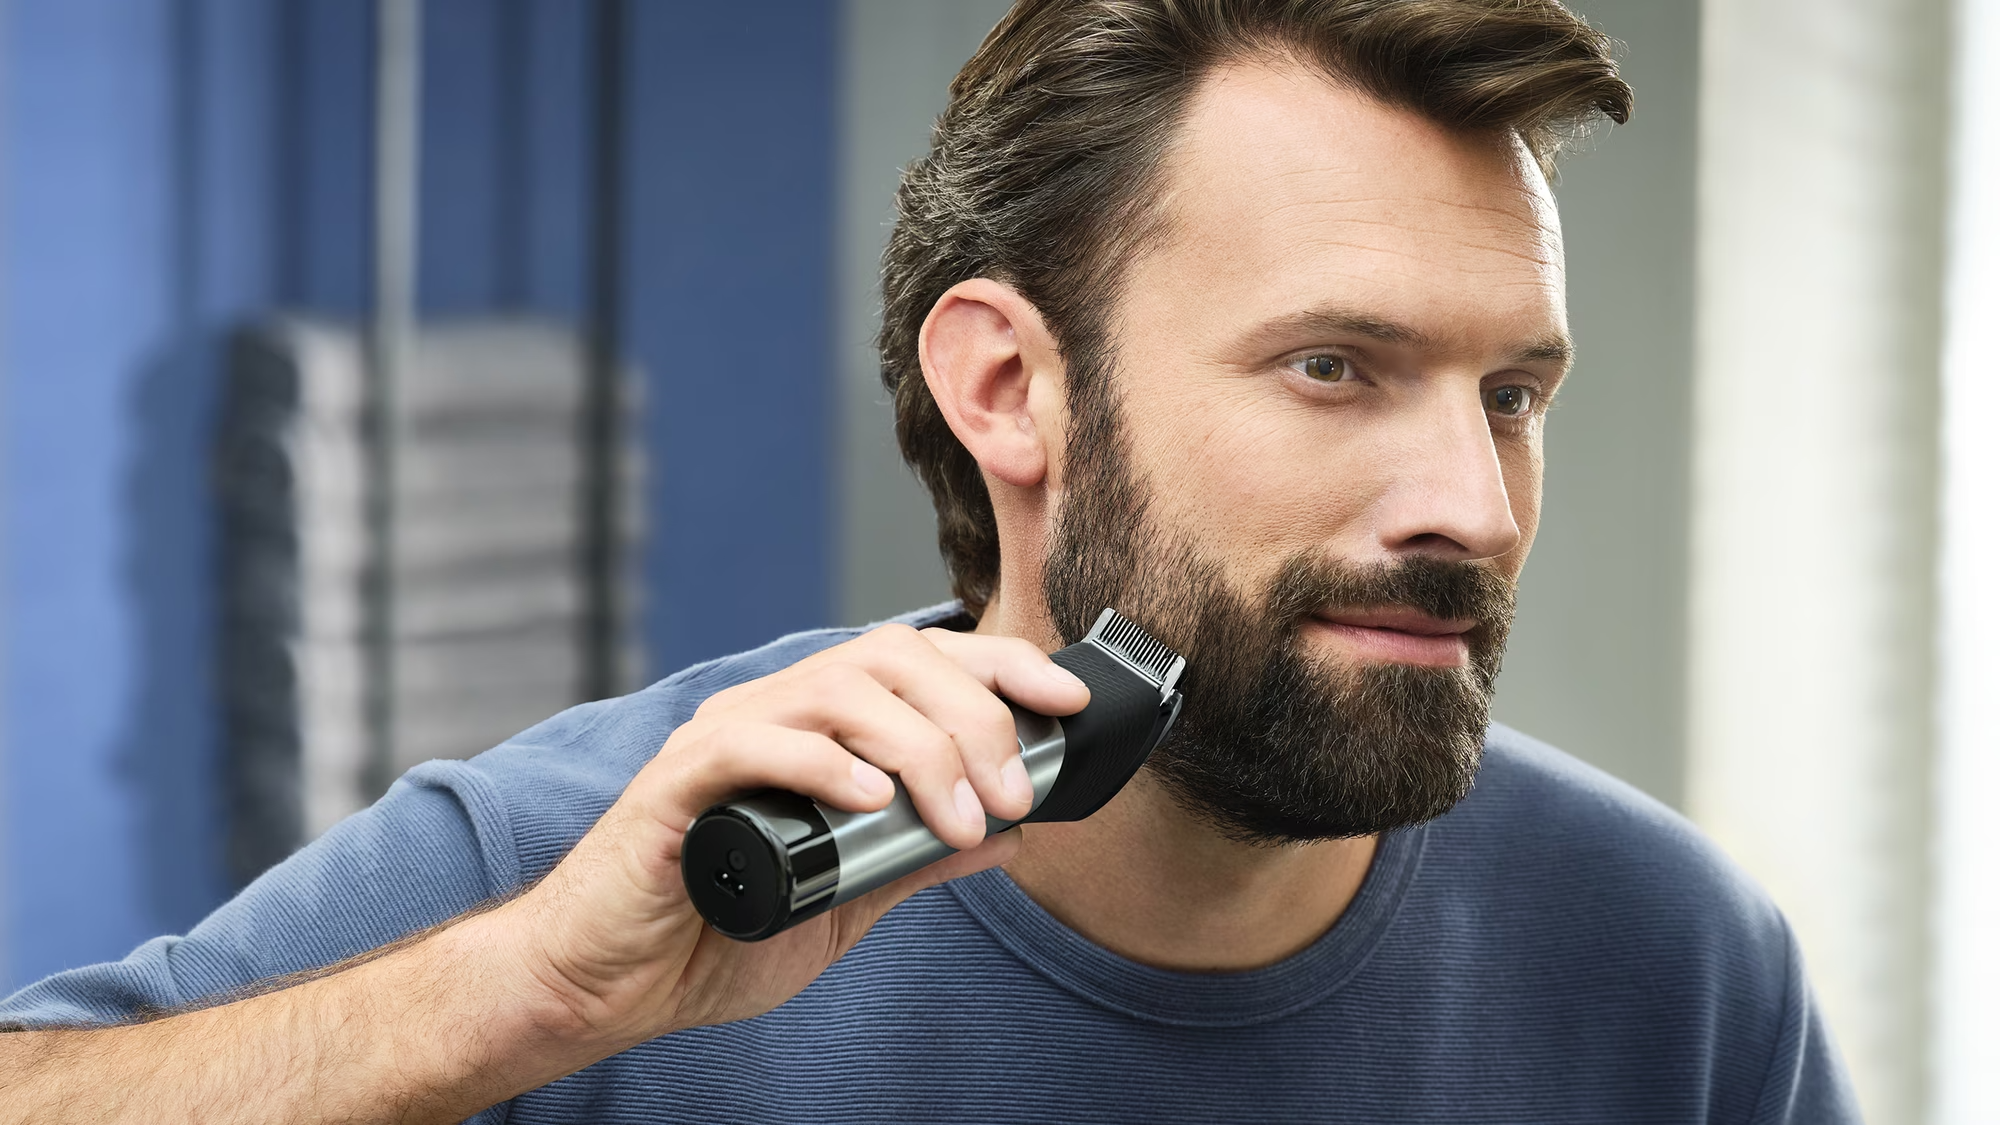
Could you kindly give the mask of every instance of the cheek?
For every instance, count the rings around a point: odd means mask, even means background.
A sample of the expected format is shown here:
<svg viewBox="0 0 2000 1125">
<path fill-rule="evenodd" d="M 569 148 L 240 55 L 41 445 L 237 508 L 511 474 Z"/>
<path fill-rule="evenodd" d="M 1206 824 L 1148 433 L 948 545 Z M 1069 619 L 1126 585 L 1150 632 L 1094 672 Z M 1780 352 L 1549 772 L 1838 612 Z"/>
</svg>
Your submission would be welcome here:
<svg viewBox="0 0 2000 1125">
<path fill-rule="evenodd" d="M 1518 574 L 1533 543 L 1538 527 L 1544 465 L 1542 436 L 1538 432 L 1531 437 L 1515 442 L 1501 444 L 1496 448 L 1513 518 L 1520 532 L 1520 542 L 1507 558 L 1513 572 Z"/>
<path fill-rule="evenodd" d="M 1175 436 L 1139 451 L 1154 483 L 1154 500 L 1162 517 L 1229 554 L 1291 553 L 1309 544 L 1326 543 L 1366 505 L 1365 465 L 1372 460 L 1354 441 L 1334 441 L 1325 420 L 1306 410 L 1275 408 L 1266 396 L 1213 396 L 1200 406 L 1190 404 L 1176 411 L 1176 425 L 1151 431 L 1157 435 L 1171 430 Z"/>
</svg>

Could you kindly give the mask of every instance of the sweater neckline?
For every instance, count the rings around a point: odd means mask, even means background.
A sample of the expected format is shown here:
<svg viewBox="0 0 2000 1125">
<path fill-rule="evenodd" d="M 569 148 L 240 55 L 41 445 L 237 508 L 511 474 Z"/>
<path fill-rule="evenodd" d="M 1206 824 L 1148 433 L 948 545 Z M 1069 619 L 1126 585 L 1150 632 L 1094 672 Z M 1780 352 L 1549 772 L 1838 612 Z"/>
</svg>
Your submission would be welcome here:
<svg viewBox="0 0 2000 1125">
<path fill-rule="evenodd" d="M 1089 941 L 1050 915 L 998 867 L 953 881 L 947 887 L 965 909 L 1001 946 L 1052 983 L 1092 1003 L 1150 1022 L 1189 1027 L 1240 1027 L 1277 1020 L 1315 1004 L 1351 980 L 1386 934 L 1420 864 L 1428 826 L 1420 825 L 1383 834 L 1360 891 L 1339 919 L 1307 948 L 1284 960 L 1255 970 L 1224 973 L 1190 973 L 1157 968 L 1126 959 Z"/>
</svg>

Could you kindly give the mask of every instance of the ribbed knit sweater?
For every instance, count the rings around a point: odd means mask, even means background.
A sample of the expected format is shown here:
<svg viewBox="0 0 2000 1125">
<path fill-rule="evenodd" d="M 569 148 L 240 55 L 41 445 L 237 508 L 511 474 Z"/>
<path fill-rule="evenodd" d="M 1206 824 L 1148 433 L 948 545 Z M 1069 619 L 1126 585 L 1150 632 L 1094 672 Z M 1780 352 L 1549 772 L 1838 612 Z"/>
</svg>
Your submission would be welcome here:
<svg viewBox="0 0 2000 1125">
<path fill-rule="evenodd" d="M 1767 898 L 1676 813 L 1550 747 L 1495 725 L 1474 792 L 1443 818 L 1384 837 L 1360 893 L 1336 924 L 1301 954 L 1254 972 L 1188 975 L 1126 961 L 1070 931 L 994 870 L 910 898 L 798 997 L 758 1019 L 674 1034 L 639 1046 L 473 1118 L 492 1123 L 1023 1121 L 1778 1123 L 1837 1125 L 1860 1120 L 1785 922 Z M 151 940 L 122 961 L 62 972 L 0 1002 L 0 1024 L 76 1024 L 194 1003 L 260 979 L 326 965 L 452 917 L 551 869 L 703 698 L 855 635 L 835 629 L 787 637 L 756 651 L 696 666 L 627 698 L 575 708 L 468 762 L 432 762 L 410 772 L 381 800 L 273 869 L 185 936 Z"/>
</svg>

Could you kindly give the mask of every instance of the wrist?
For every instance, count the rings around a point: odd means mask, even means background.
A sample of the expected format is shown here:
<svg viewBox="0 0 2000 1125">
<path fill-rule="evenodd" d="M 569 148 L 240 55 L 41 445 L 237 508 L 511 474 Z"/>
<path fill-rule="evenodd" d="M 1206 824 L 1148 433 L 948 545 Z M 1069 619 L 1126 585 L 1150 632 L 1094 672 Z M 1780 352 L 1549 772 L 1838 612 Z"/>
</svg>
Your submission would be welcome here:
<svg viewBox="0 0 2000 1125">
<path fill-rule="evenodd" d="M 479 998 L 468 1027 L 481 1039 L 471 1055 L 487 1076 L 499 1078 L 506 1088 L 502 1098 L 554 1081 L 631 1045 L 619 1040 L 586 1005 L 579 1003 L 561 965 L 550 957 L 531 902 L 521 899 L 473 916 L 433 937 L 435 962 L 441 965 L 460 967 L 454 987 Z"/>
</svg>

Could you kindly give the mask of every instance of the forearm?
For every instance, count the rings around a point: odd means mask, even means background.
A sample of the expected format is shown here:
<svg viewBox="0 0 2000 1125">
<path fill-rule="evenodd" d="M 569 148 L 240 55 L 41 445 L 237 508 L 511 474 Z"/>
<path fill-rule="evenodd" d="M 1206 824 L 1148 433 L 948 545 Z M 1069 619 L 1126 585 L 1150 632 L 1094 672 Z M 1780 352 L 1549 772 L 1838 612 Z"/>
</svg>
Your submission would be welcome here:
<svg viewBox="0 0 2000 1125">
<path fill-rule="evenodd" d="M 1006 795 L 1005 767 L 1020 764 L 1012 713 L 995 692 L 1045 715 L 1072 715 L 1088 701 L 1088 689 L 1028 642 L 890 626 L 709 697 L 629 783 L 616 802 L 547 876 L 518 898 L 324 975 L 227 1004 L 119 1028 L 0 1033 L 0 1124 L 90 1122 L 453 1122 L 677 1028 L 754 1018 L 794 996 L 847 950 L 893 905 L 924 887 L 1007 861 L 1020 841 L 1014 832 L 977 841 L 987 820 L 978 807 L 960 816 L 960 789 L 1018 820 L 1033 795 Z M 931 829 L 945 840 L 962 831 L 968 849 L 760 943 L 736 943 L 709 929 L 688 902 L 680 871 L 683 832 L 702 810 L 734 794 L 779 785 L 853 813 L 881 809 L 895 793 L 888 772 L 904 776 Z M 852 751 L 836 733 L 882 760 Z"/>
<path fill-rule="evenodd" d="M 559 1004 L 551 1003 L 518 950 L 510 911 L 471 916 L 410 945 L 294 987 L 154 1021 L 104 1029 L 31 1031 L 0 1035 L 0 1123 L 120 1122 L 455 1122 L 508 1097 L 555 1079 L 617 1048 L 593 1042 Z"/>
</svg>

